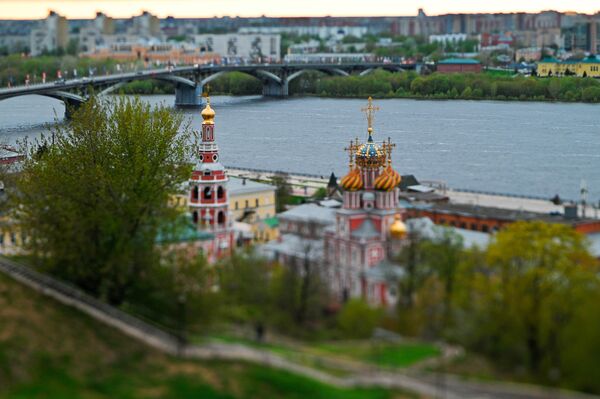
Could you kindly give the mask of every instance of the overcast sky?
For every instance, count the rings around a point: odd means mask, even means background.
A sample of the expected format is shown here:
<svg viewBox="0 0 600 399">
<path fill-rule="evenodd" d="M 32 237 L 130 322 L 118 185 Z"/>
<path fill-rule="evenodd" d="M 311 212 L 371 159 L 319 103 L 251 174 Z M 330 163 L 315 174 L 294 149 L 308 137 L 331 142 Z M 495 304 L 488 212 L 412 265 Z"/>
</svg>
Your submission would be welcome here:
<svg viewBox="0 0 600 399">
<path fill-rule="evenodd" d="M 171 15 L 177 17 L 246 16 L 327 16 L 357 16 L 416 15 L 418 8 L 422 6 L 429 15 L 464 12 L 468 13 L 481 12 L 514 12 L 518 11 L 533 12 L 550 9 L 561 11 L 574 11 L 586 13 L 594 13 L 600 10 L 600 0 L 578 0 L 574 1 L 554 0 L 429 0 L 406 1 L 402 0 L 226 0 L 46 0 L 0 0 L 0 19 L 33 19 L 45 17 L 50 8 L 70 18 L 92 18 L 96 11 L 102 11 L 111 16 L 121 18 L 138 14 L 143 10 L 147 10 L 161 17 Z"/>
</svg>

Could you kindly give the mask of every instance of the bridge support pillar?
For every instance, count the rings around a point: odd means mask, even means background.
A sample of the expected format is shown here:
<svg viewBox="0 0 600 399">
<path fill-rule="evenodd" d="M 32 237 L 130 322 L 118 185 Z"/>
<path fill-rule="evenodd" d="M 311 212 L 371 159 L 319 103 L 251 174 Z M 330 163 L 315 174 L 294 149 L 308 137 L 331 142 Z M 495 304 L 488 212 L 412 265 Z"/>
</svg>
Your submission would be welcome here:
<svg viewBox="0 0 600 399">
<path fill-rule="evenodd" d="M 175 107 L 200 107 L 202 104 L 201 93 L 202 95 L 202 86 L 198 84 L 193 87 L 186 85 L 179 84 L 176 86 L 175 97 Z"/>
<path fill-rule="evenodd" d="M 281 83 L 279 83 L 269 80 L 263 82 L 263 96 L 274 97 L 287 97 L 289 94 L 289 87 L 287 79 L 283 79 Z"/>
<path fill-rule="evenodd" d="M 63 101 L 65 105 L 65 111 L 64 118 L 68 120 L 72 119 L 73 115 L 79 108 L 83 103 L 82 102 L 70 101 L 63 100 Z"/>
</svg>

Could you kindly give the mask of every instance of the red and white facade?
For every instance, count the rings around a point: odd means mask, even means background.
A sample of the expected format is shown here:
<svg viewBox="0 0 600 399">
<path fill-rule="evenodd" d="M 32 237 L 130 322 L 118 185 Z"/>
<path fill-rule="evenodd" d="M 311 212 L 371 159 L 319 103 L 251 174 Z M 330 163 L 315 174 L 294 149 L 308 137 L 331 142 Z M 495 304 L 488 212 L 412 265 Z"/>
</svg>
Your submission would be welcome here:
<svg viewBox="0 0 600 399">
<path fill-rule="evenodd" d="M 215 112 L 212 110 L 209 99 L 201 114 L 203 118 L 201 142 L 198 147 L 197 161 L 189 181 L 189 196 L 188 205 L 194 224 L 200 229 L 210 233 L 215 237 L 206 244 L 206 255 L 209 262 L 213 262 L 218 259 L 231 253 L 233 246 L 233 237 L 232 224 L 229 213 L 227 186 L 228 177 L 225 169 L 219 160 L 219 152 L 214 133 L 214 120 Z"/>
</svg>

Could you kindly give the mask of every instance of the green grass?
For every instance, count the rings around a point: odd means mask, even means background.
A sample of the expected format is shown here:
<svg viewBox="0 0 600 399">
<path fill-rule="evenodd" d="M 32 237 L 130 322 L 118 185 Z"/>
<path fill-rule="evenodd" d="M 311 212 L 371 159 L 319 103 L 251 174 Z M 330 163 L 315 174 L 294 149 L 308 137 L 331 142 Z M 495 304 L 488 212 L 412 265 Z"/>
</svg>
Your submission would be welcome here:
<svg viewBox="0 0 600 399">
<path fill-rule="evenodd" d="M 439 348 L 432 344 L 424 343 L 386 343 L 364 342 L 341 342 L 339 343 L 331 343 L 321 344 L 316 347 L 320 351 L 334 354 L 350 358 L 356 360 L 367 362 L 381 366 L 400 368 L 407 367 L 428 358 L 441 355 Z"/>
<path fill-rule="evenodd" d="M 71 308 L 65 307 L 28 289 L 0 274 L 0 399 L 105 399 L 171 398 L 175 399 L 198 398 L 206 399 L 245 398 L 324 398 L 365 399 L 408 398 L 406 394 L 379 389 L 339 389 L 310 379 L 273 369 L 245 363 L 193 361 L 176 359 L 154 351 Z"/>
</svg>

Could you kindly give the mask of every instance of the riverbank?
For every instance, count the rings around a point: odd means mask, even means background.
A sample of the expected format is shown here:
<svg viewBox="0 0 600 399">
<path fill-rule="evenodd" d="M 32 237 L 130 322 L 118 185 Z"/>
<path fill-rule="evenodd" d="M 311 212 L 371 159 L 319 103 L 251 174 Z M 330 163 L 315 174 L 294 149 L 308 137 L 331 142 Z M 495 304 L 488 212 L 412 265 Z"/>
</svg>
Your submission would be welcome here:
<svg viewBox="0 0 600 399">
<path fill-rule="evenodd" d="M 328 98 L 363 98 L 370 96 L 377 98 L 419 99 L 432 100 L 451 100 L 455 99 L 468 100 L 526 101 L 573 102 L 600 103 L 600 81 L 590 78 L 565 77 L 561 78 L 543 78 L 516 76 L 503 76 L 492 73 L 470 74 L 442 74 L 438 73 L 422 76 L 412 72 L 400 73 L 392 73 L 384 71 L 376 71 L 366 76 L 331 77 L 315 72 L 306 73 L 290 83 L 290 92 L 292 96 L 304 96 Z M 212 93 L 219 95 L 255 95 L 262 93 L 262 83 L 256 78 L 240 73 L 234 72 L 216 79 L 210 84 Z M 171 94 L 173 89 L 167 82 L 139 81 L 128 84 L 119 91 L 124 94 Z"/>
</svg>

